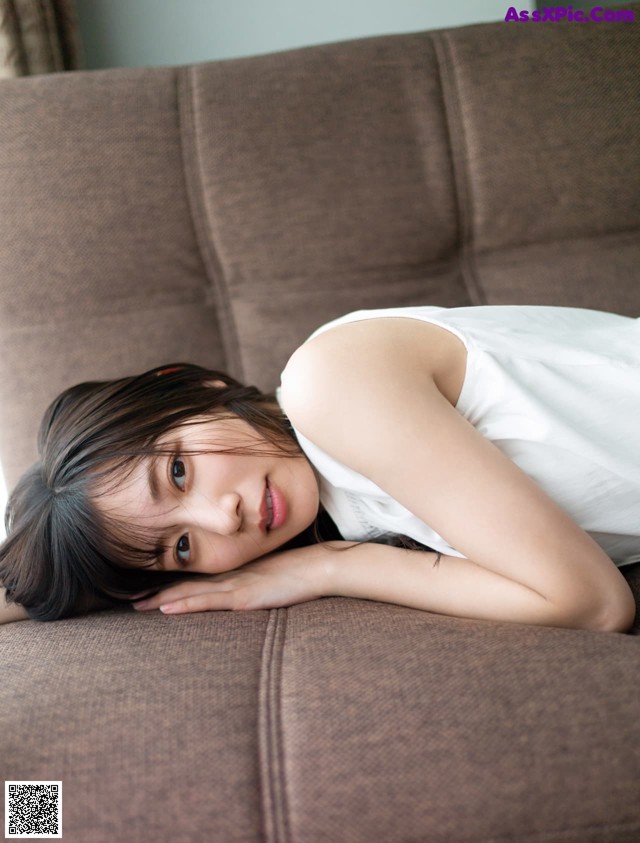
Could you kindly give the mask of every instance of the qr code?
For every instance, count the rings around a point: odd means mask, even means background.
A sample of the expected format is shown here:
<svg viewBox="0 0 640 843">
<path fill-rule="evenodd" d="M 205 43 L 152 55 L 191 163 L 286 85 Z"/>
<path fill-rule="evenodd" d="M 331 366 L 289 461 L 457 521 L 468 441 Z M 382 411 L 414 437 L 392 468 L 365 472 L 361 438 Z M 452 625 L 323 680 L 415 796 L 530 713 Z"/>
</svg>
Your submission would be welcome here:
<svg viewBox="0 0 640 843">
<path fill-rule="evenodd" d="M 16 839 L 62 838 L 62 781 L 5 781 L 5 839 Z"/>
</svg>

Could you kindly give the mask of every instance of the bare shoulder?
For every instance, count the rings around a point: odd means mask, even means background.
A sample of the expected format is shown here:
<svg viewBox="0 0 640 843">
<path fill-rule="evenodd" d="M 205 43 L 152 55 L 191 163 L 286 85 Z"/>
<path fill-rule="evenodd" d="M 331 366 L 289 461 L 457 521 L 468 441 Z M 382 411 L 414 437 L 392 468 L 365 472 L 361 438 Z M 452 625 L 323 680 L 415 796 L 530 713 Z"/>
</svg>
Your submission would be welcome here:
<svg viewBox="0 0 640 843">
<path fill-rule="evenodd" d="M 282 377 L 282 390 L 290 399 L 295 378 L 295 393 L 313 384 L 317 389 L 319 369 L 345 374 L 347 368 L 358 369 L 364 366 L 368 372 L 373 372 L 382 364 L 386 370 L 394 366 L 418 386 L 425 379 L 434 383 L 452 406 L 456 405 L 465 378 L 467 354 L 463 343 L 456 335 L 439 326 L 415 318 L 397 317 L 385 317 L 345 323 L 320 334 L 299 347 L 289 360 Z"/>
<path fill-rule="evenodd" d="M 389 409 L 389 419 L 396 415 L 398 406 L 405 406 L 412 396 L 429 394 L 428 387 L 434 385 L 434 366 L 424 334 L 418 330 L 422 325 L 414 320 L 403 318 L 377 318 L 343 324 L 322 333 L 300 346 L 289 360 L 281 376 L 281 400 L 283 408 L 294 427 L 318 445 L 356 470 L 361 468 L 351 460 L 355 457 L 354 446 L 368 432 L 384 437 L 385 431 L 380 429 L 382 420 L 378 412 L 375 426 L 370 424 L 372 412 L 382 403 Z"/>
<path fill-rule="evenodd" d="M 424 351 L 390 326 L 378 325 L 370 332 L 368 324 L 354 323 L 339 336 L 337 327 L 309 341 L 293 355 L 282 376 L 282 406 L 296 429 L 330 457 L 370 480 L 442 537 L 451 546 L 476 564 L 528 586 L 572 613 L 591 613 L 608 601 L 627 616 L 630 610 L 629 590 L 618 569 L 592 538 L 526 474 L 452 406 L 436 383 L 433 366 L 424 364 Z"/>
</svg>

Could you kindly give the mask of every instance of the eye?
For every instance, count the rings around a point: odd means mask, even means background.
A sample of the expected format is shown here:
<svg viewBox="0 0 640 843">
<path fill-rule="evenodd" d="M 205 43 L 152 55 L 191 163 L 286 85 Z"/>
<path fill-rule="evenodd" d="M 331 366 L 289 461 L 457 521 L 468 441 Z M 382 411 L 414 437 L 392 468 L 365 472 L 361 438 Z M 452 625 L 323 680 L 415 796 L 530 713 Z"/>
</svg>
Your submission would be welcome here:
<svg viewBox="0 0 640 843">
<path fill-rule="evenodd" d="M 177 542 L 175 549 L 175 555 L 178 566 L 183 567 L 189 563 L 190 559 L 190 550 L 189 535 L 184 533 Z"/>
<path fill-rule="evenodd" d="M 170 470 L 172 482 L 182 491 L 184 491 L 184 485 L 186 473 L 186 468 L 183 460 L 178 455 L 172 459 Z"/>
</svg>

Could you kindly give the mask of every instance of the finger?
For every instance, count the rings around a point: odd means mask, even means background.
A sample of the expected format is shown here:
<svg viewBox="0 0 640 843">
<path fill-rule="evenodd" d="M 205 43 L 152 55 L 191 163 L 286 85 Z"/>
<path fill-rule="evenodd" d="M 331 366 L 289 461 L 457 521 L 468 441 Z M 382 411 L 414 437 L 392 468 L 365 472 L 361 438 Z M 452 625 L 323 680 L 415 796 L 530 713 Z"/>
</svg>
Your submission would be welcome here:
<svg viewBox="0 0 640 843">
<path fill-rule="evenodd" d="M 230 587 L 223 583 L 213 583 L 206 581 L 197 582 L 179 583 L 174 586 L 164 589 L 150 598 L 132 604 L 135 609 L 145 611 L 158 609 L 161 605 L 170 603 L 179 600 L 218 589 L 224 590 Z"/>
<path fill-rule="evenodd" d="M 171 603 L 162 603 L 159 607 L 162 612 L 166 614 L 178 614 L 196 612 L 224 610 L 234 610 L 234 596 L 232 592 L 228 591 L 220 591 L 218 592 L 210 592 L 172 601 Z"/>
</svg>

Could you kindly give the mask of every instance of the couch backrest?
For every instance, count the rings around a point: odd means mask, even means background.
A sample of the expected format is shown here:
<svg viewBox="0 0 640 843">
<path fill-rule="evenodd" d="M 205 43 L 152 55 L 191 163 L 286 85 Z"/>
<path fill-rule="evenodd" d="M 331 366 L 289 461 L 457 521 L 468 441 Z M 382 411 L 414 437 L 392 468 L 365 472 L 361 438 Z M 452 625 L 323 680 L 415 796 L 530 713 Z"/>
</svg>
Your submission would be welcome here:
<svg viewBox="0 0 640 843">
<path fill-rule="evenodd" d="M 329 44 L 256 57 L 177 67 L 75 72 L 2 81 L 0 90 L 0 453 L 9 489 L 36 456 L 35 435 L 42 412 L 60 390 L 77 381 L 124 376 L 167 361 L 186 360 L 223 369 L 266 390 L 273 389 L 290 352 L 321 323 L 351 310 L 389 306 L 538 303 L 600 308 L 633 315 L 640 314 L 640 190 L 640 4 L 631 4 L 636 23 L 498 23 Z"/>
</svg>

